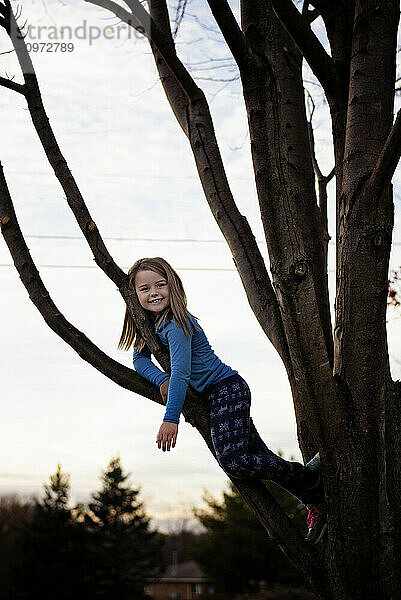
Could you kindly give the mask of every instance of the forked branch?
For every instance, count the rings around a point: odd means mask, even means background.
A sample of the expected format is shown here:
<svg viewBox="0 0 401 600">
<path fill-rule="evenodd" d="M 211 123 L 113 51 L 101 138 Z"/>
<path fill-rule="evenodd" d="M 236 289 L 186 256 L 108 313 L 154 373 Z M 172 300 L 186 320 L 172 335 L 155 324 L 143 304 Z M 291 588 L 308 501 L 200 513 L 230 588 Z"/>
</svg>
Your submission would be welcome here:
<svg viewBox="0 0 401 600">
<path fill-rule="evenodd" d="M 341 82 L 332 58 L 327 53 L 317 37 L 311 29 L 309 20 L 303 17 L 299 12 L 291 0 L 273 0 L 272 4 L 274 11 L 289 34 L 292 38 L 322 86 L 328 98 L 335 98 L 341 88 Z"/>
<path fill-rule="evenodd" d="M 29 294 L 30 298 L 50 328 L 75 350 L 82 358 L 119 385 L 161 404 L 161 398 L 157 388 L 145 380 L 132 370 L 114 360 L 103 352 L 80 331 L 71 324 L 61 313 L 52 300 L 44 284 L 34 263 L 19 226 L 4 174 L 2 165 L 0 163 L 0 220 L 2 233 L 22 282 Z"/>
<path fill-rule="evenodd" d="M 279 307 L 264 261 L 248 223 L 245 217 L 241 215 L 235 202 L 227 179 L 207 101 L 202 91 L 198 87 L 199 93 L 194 97 L 188 97 L 186 108 L 186 124 L 184 128 L 189 138 L 204 191 L 211 210 L 232 252 L 236 266 L 241 278 L 250 304 L 258 320 L 266 334 L 282 358 L 288 372 L 292 371 L 287 342 L 285 338 Z M 135 16 L 142 19 L 145 30 L 146 19 L 150 19 L 151 24 L 147 29 L 151 34 L 150 41 L 166 93 L 175 113 L 182 116 L 183 110 L 180 75 L 185 69 L 185 82 L 192 78 L 176 55 L 170 27 L 166 23 L 167 8 L 164 0 L 151 0 L 151 16 L 142 7 L 138 10 L 138 0 L 126 0 L 126 4 L 136 11 Z M 161 59 L 175 77 L 176 86 L 172 80 L 164 81 L 165 69 Z M 106 0 L 85 0 L 91 3 L 102 6 Z M 153 36 L 154 32 L 163 36 L 163 46 Z M 159 18 L 157 23 L 153 17 Z M 176 69 L 179 62 L 180 68 Z"/>
<path fill-rule="evenodd" d="M 0 167 L 0 216 L 1 230 L 23 284 L 27 290 L 32 301 L 50 328 L 75 350 L 81 358 L 119 385 L 150 399 L 159 404 L 163 404 L 158 388 L 148 382 L 133 371 L 115 361 L 104 353 L 80 331 L 67 321 L 55 305 L 42 281 L 28 249 L 18 223 L 1 164 Z M 309 577 L 312 570 L 312 554 L 303 542 L 300 534 L 263 484 L 257 481 L 235 481 L 234 483 L 265 527 L 305 576 Z M 187 421 L 196 426 L 215 457 L 215 453 L 210 434 L 210 426 L 208 420 L 208 408 L 203 400 L 202 395 L 190 390 L 183 411 Z"/>
<path fill-rule="evenodd" d="M 161 54 L 150 39 L 150 44 L 154 58 L 166 96 L 175 115 L 179 124 L 183 130 L 186 136 L 188 136 L 188 107 L 189 101 L 187 95 L 183 92 L 182 88 L 178 83 L 174 75 Z M 166 41 L 170 46 L 172 51 L 175 53 L 175 44 L 170 25 L 168 9 L 166 3 L 162 0 L 148 0 L 151 17 L 159 28 Z"/>
<path fill-rule="evenodd" d="M 302 13 L 301 13 L 304 19 L 310 24 L 320 15 L 319 11 L 315 8 L 311 10 L 309 10 L 310 3 L 308 0 L 304 0 L 303 6 L 302 9 Z"/>
<path fill-rule="evenodd" d="M 227 1 L 228 0 L 207 0 L 213 15 L 234 58 L 237 64 L 240 69 L 248 65 L 252 59 L 252 55 L 245 38 L 237 22 Z"/>
<path fill-rule="evenodd" d="M 19 93 L 25 96 L 26 95 L 26 91 L 24 85 L 17 83 L 10 79 L 2 77 L 0 77 L 0 86 L 4 87 Z"/>
<path fill-rule="evenodd" d="M 122 14 L 123 9 L 117 4 L 111 0 L 85 0 L 85 2 L 107 9 L 120 18 L 129 25 L 144 35 L 148 40 L 152 42 L 163 56 L 170 68 L 178 83 L 190 101 L 196 100 L 201 92 L 171 47 L 149 14 L 138 0 L 124 0 L 131 10 L 131 14 L 126 11 Z"/>
<path fill-rule="evenodd" d="M 32 121 L 50 164 L 66 196 L 69 205 L 93 253 L 96 263 L 111 279 L 120 289 L 127 275 L 118 267 L 110 255 L 88 210 L 75 180 L 60 149 L 51 127 L 43 104 L 37 79 L 24 39 L 10 7 L 9 16 L 10 37 L 22 70 L 25 82 L 24 91 Z"/>
<path fill-rule="evenodd" d="M 391 129 L 370 179 L 370 187 L 378 197 L 381 193 L 390 182 L 398 165 L 401 155 L 401 109 L 397 112 L 397 117 Z"/>
<path fill-rule="evenodd" d="M 86 240 L 92 251 L 96 263 L 102 270 L 117 286 L 124 300 L 135 319 L 149 348 L 167 371 L 169 367 L 169 360 L 166 352 L 162 350 L 152 324 L 129 287 L 127 276 L 115 262 L 108 251 L 97 227 L 88 209 L 77 184 L 62 153 L 55 137 L 44 107 L 37 78 L 22 34 L 10 7 L 8 15 L 8 29 L 14 33 L 10 37 L 22 70 L 25 82 L 24 88 L 31 118 L 46 155 L 65 194 L 67 201 Z"/>
<path fill-rule="evenodd" d="M 321 213 L 323 229 L 325 230 L 326 246 L 329 240 L 327 212 L 327 203 L 328 199 L 327 192 L 327 186 L 335 174 L 335 166 L 327 176 L 323 175 L 316 158 L 313 126 L 312 122 L 315 109 L 315 105 L 312 97 L 307 91 L 308 99 L 308 103 L 310 107 L 310 116 L 307 122 L 309 143 L 311 157 L 314 170 L 318 183 L 319 205 Z"/>
</svg>

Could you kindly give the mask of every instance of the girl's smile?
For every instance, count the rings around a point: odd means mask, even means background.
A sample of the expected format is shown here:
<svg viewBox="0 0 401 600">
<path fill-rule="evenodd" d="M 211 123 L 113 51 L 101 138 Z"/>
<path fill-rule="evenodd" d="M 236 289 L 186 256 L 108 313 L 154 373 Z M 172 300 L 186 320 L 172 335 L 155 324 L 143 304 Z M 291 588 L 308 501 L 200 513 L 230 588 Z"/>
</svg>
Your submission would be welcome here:
<svg viewBox="0 0 401 600">
<path fill-rule="evenodd" d="M 140 303 L 143 308 L 155 314 L 158 314 L 164 310 L 170 303 L 169 288 L 167 281 L 160 274 L 150 270 L 143 270 L 138 272 L 135 278 L 135 286 L 138 298 Z"/>
</svg>

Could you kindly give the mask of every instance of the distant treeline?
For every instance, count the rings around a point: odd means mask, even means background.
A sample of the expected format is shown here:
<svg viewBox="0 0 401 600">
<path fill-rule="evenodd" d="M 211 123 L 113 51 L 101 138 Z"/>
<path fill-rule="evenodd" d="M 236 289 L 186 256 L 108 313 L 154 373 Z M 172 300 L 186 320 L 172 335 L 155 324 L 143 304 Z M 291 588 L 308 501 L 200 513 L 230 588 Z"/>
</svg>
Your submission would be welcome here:
<svg viewBox="0 0 401 600">
<path fill-rule="evenodd" d="M 0 600 L 17 600 L 39 598 L 46 600 L 75 600 L 97 598 L 104 600 L 142 600 L 146 597 L 143 592 L 146 578 L 161 576 L 171 560 L 173 552 L 177 552 L 179 562 L 195 560 L 212 581 L 216 593 L 233 598 L 236 594 L 256 592 L 262 586 L 270 588 L 277 584 L 301 585 L 300 578 L 242 500 L 232 483 L 220 503 L 210 496 L 203 497 L 207 507 L 203 510 L 194 509 L 194 513 L 204 528 L 204 533 L 196 533 L 187 529 L 185 523 L 176 531 L 167 535 L 150 529 L 150 520 L 138 498 L 139 490 L 130 488 L 119 457 L 111 459 L 101 478 L 102 484 L 101 490 L 92 494 L 89 504 L 79 504 L 71 508 L 69 503 L 70 483 L 69 475 L 63 473 L 60 465 L 45 486 L 42 498 L 25 501 L 16 496 L 0 497 Z M 293 520 L 303 527 L 305 511 L 294 498 L 272 483 L 266 483 Z"/>
</svg>

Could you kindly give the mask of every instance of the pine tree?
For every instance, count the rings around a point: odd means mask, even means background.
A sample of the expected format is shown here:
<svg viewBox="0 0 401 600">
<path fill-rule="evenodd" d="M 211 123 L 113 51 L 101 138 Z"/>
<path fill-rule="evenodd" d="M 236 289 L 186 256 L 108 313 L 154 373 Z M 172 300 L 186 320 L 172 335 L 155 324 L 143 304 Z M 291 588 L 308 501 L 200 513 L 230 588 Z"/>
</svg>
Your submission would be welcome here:
<svg viewBox="0 0 401 600">
<path fill-rule="evenodd" d="M 70 486 L 70 480 L 69 475 L 62 473 L 60 464 L 56 471 L 50 478 L 50 484 L 44 484 L 44 497 L 41 501 L 35 500 L 31 519 L 27 521 L 20 527 L 17 544 L 16 557 L 12 570 L 13 591 L 12 597 L 20 599 L 31 599 L 36 597 L 45 600 L 53 600 L 55 596 L 60 600 L 85 598 L 82 586 L 82 567 L 84 560 L 82 552 L 83 545 L 82 541 L 84 533 L 81 525 L 74 520 L 71 510 L 68 506 Z"/>
<path fill-rule="evenodd" d="M 247 592 L 253 592 L 259 589 L 259 581 L 265 581 L 271 586 L 276 583 L 299 584 L 301 580 L 292 566 L 266 533 L 238 492 L 235 486 L 230 481 L 229 491 L 223 493 L 223 503 L 206 494 L 204 498 L 208 508 L 203 509 L 194 509 L 194 513 L 206 530 L 205 534 L 192 544 L 191 553 L 193 557 L 215 584 L 217 592 L 225 593 L 230 595 Z M 269 489 L 289 516 L 300 527 L 304 526 L 305 510 L 295 498 L 271 482 L 265 482 Z"/>
<path fill-rule="evenodd" d="M 139 490 L 131 489 L 126 482 L 129 476 L 123 473 L 120 457 L 111 459 L 102 477 L 103 488 L 92 496 L 93 500 L 84 515 L 86 527 L 91 537 L 91 541 L 87 559 L 87 579 L 89 586 L 93 586 L 97 598 L 126 600 L 139 600 L 144 597 L 143 590 L 146 578 L 157 575 L 164 566 L 161 553 L 161 539 L 157 532 L 149 531 L 149 521 L 143 509 L 143 503 L 138 501 Z"/>
<path fill-rule="evenodd" d="M 16 545 L 18 538 L 18 531 L 22 525 L 31 519 L 33 507 L 31 501 L 22 499 L 15 495 L 6 496 L 0 497 L 0 579 L 1 583 L 0 590 L 0 600 L 10 600 L 12 593 L 11 567 L 15 562 Z"/>
</svg>

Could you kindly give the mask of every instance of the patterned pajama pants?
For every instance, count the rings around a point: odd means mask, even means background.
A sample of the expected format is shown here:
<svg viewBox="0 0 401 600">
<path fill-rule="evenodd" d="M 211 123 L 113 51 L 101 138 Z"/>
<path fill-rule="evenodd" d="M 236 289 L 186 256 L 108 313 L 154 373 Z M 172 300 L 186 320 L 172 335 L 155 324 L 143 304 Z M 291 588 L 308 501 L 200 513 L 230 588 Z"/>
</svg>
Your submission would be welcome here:
<svg viewBox="0 0 401 600">
<path fill-rule="evenodd" d="M 322 490 L 318 488 L 313 489 L 316 479 L 316 474 L 299 463 L 287 461 L 273 453 L 261 439 L 250 416 L 251 394 L 246 382 L 240 375 L 236 374 L 222 380 L 207 390 L 207 395 L 210 402 L 210 418 L 211 434 L 214 447 L 219 464 L 230 477 L 244 479 L 269 479 L 279 484 L 301 500 L 305 504 L 312 504 L 322 501 Z"/>
</svg>

